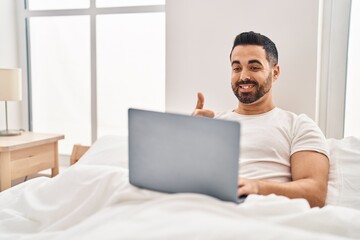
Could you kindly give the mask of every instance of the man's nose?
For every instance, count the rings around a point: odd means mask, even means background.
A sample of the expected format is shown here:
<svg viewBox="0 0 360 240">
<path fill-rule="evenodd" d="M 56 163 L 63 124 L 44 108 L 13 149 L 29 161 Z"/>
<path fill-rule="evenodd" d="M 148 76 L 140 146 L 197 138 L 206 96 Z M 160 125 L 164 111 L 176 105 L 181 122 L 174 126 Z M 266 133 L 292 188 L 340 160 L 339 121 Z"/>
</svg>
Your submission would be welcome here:
<svg viewBox="0 0 360 240">
<path fill-rule="evenodd" d="M 247 69 L 243 69 L 241 72 L 240 76 L 240 80 L 244 80 L 243 81 L 245 80 L 249 80 L 250 78 L 250 73 Z"/>
</svg>

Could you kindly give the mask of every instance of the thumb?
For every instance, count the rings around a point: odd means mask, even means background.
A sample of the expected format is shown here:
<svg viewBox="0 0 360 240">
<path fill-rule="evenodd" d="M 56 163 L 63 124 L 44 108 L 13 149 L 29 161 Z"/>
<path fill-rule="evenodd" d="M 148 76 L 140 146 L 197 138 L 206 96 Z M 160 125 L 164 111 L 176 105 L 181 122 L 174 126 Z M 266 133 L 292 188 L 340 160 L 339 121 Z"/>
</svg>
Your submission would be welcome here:
<svg viewBox="0 0 360 240">
<path fill-rule="evenodd" d="M 204 103 L 204 95 L 200 92 L 198 92 L 197 95 L 198 98 L 196 106 L 195 110 L 196 109 L 203 109 Z"/>
</svg>

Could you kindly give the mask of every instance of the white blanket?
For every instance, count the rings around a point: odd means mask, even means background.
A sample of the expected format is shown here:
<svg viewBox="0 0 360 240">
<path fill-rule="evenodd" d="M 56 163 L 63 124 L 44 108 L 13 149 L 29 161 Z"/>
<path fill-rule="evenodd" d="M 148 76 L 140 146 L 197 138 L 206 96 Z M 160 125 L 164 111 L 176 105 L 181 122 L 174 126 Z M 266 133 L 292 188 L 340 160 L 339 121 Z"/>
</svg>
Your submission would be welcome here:
<svg viewBox="0 0 360 240">
<path fill-rule="evenodd" d="M 37 178 L 14 187 L 0 194 L 0 239 L 187 239 L 349 239 L 360 238 L 360 211 L 352 208 L 329 206 L 322 208 L 310 208 L 307 202 L 303 199 L 290 199 L 274 195 L 264 196 L 250 195 L 243 204 L 238 205 L 198 194 L 167 194 L 139 189 L 130 185 L 128 181 L 128 172 L 123 163 L 116 157 L 110 159 L 115 150 L 111 144 L 98 145 L 96 149 L 91 149 L 80 162 L 54 178 Z M 107 158 L 101 162 L 102 156 Z"/>
</svg>

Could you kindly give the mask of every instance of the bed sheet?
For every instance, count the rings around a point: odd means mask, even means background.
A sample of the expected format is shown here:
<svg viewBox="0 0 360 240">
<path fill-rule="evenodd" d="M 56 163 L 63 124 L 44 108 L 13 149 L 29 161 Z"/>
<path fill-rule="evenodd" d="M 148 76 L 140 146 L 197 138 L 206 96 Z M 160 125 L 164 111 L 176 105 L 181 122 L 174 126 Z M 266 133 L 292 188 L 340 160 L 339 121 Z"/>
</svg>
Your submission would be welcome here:
<svg viewBox="0 0 360 240">
<path fill-rule="evenodd" d="M 360 211 L 352 208 L 329 205 L 323 208 L 311 208 L 304 199 L 291 199 L 274 195 L 264 196 L 250 195 L 244 203 L 239 205 L 198 194 L 167 194 L 137 188 L 129 184 L 127 167 L 120 149 L 124 145 L 119 139 L 108 137 L 94 144 L 79 162 L 54 178 L 37 178 L 14 187 L 0 194 L 0 239 L 241 239 L 360 239 Z"/>
</svg>

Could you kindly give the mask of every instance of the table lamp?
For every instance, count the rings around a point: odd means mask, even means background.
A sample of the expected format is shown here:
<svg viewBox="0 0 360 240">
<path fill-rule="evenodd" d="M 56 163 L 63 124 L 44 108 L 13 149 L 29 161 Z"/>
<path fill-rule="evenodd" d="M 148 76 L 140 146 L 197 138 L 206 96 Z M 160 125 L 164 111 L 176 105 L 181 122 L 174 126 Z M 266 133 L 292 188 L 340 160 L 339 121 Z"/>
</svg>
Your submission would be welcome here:
<svg viewBox="0 0 360 240">
<path fill-rule="evenodd" d="M 1 131 L 0 132 L 0 136 L 13 136 L 20 135 L 22 131 L 16 130 L 9 130 L 8 127 L 7 105 L 7 101 L 20 101 L 22 98 L 22 87 L 21 73 L 21 69 L 4 69 L 0 68 L 0 101 L 5 101 L 5 109 L 6 129 Z"/>
</svg>

